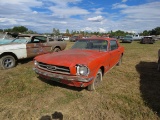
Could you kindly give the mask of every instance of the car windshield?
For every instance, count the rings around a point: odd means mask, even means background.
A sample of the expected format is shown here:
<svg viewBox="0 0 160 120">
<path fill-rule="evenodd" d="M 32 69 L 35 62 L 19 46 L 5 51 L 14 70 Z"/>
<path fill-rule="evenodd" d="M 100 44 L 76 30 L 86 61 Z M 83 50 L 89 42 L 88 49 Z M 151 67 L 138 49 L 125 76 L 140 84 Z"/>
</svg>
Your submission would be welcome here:
<svg viewBox="0 0 160 120">
<path fill-rule="evenodd" d="M 19 36 L 19 37 L 13 40 L 12 43 L 26 43 L 30 40 L 30 36 Z"/>
<path fill-rule="evenodd" d="M 132 36 L 125 36 L 125 38 L 132 38 Z"/>
<path fill-rule="evenodd" d="M 10 34 L 6 33 L 0 33 L 0 45 L 3 44 L 8 44 L 12 42 L 15 38 Z"/>
<path fill-rule="evenodd" d="M 107 49 L 108 42 L 105 40 L 80 40 L 76 41 L 76 42 L 72 47 L 71 49 L 84 49 L 97 50 L 106 51 Z"/>
<path fill-rule="evenodd" d="M 4 39 L 13 40 L 15 38 L 13 37 L 12 36 L 12 35 L 5 33 L 0 33 L 0 39 Z"/>
</svg>

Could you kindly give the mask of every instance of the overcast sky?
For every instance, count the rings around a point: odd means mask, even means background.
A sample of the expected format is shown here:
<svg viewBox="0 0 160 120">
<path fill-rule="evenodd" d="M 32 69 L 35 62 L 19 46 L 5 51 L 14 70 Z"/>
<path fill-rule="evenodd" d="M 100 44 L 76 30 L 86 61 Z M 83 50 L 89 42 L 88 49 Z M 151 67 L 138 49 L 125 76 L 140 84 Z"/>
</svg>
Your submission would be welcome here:
<svg viewBox="0 0 160 120">
<path fill-rule="evenodd" d="M 11 28 L 15 26 L 24 26 L 31 30 L 41 33 L 51 33 L 53 30 L 53 28 L 59 29 L 61 33 L 66 31 L 66 29 L 80 31 L 78 30 L 94 32 L 95 31 L 104 32 L 120 30 L 131 32 L 132 31 L 137 33 L 146 30 L 152 30 L 153 28 L 160 27 L 160 0 L 0 0 L 0 29 L 4 29 Z"/>
</svg>

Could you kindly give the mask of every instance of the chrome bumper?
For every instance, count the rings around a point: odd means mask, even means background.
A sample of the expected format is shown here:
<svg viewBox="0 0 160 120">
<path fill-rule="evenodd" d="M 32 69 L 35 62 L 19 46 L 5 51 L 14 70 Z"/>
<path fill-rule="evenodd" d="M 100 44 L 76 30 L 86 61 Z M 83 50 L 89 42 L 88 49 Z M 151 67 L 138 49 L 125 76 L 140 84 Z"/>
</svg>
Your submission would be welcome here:
<svg viewBox="0 0 160 120">
<path fill-rule="evenodd" d="M 56 78 L 65 80 L 72 81 L 85 82 L 89 82 L 95 78 L 93 77 L 91 77 L 87 78 L 89 77 L 76 76 L 72 76 L 60 74 L 53 73 L 42 70 L 41 69 L 33 68 L 33 69 L 37 74 L 45 76 L 51 78 L 49 79 Z"/>
</svg>

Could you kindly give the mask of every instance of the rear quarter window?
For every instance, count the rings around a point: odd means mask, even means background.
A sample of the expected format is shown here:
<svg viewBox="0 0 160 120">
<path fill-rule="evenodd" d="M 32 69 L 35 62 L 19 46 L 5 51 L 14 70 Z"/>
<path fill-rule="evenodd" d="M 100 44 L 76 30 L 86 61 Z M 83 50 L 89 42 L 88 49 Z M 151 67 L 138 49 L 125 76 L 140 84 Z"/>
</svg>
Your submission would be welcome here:
<svg viewBox="0 0 160 120">
<path fill-rule="evenodd" d="M 113 50 L 118 49 L 118 45 L 116 40 L 111 40 L 110 43 L 110 50 L 112 51 Z"/>
</svg>

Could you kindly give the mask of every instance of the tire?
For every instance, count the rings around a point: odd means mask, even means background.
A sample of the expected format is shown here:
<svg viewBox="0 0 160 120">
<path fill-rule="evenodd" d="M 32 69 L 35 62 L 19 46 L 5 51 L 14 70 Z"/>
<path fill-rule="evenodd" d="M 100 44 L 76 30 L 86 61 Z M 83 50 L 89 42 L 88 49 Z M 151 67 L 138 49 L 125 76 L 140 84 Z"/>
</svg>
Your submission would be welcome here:
<svg viewBox="0 0 160 120">
<path fill-rule="evenodd" d="M 160 64 L 159 62 L 157 70 L 160 72 Z"/>
<path fill-rule="evenodd" d="M 95 79 L 93 80 L 92 84 L 91 84 L 86 88 L 90 91 L 94 91 L 101 82 L 102 80 L 102 72 L 100 68 L 96 75 Z"/>
<path fill-rule="evenodd" d="M 15 67 L 16 63 L 16 61 L 14 57 L 10 55 L 7 55 L 0 58 L 0 68 L 3 69 L 9 69 Z"/>
<path fill-rule="evenodd" d="M 57 47 L 55 48 L 54 48 L 53 52 L 57 52 L 61 51 L 61 49 Z"/>
<path fill-rule="evenodd" d="M 120 66 L 122 63 L 122 54 L 117 64 L 117 66 Z"/>
<path fill-rule="evenodd" d="M 158 60 L 158 65 L 157 69 L 160 73 L 160 56 Z M 159 49 L 158 55 L 159 57 L 160 51 Z"/>
</svg>

